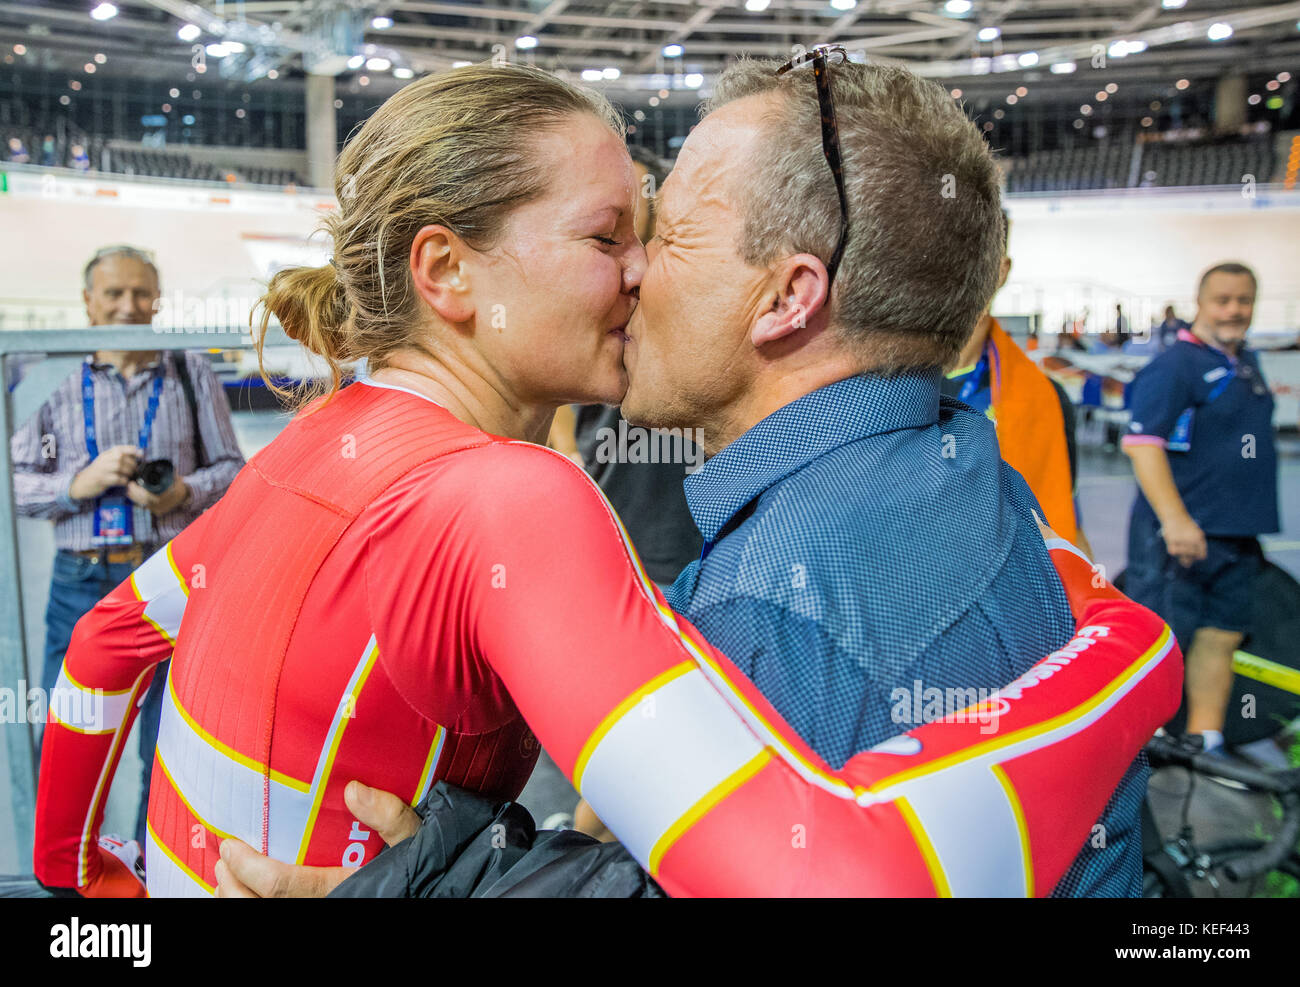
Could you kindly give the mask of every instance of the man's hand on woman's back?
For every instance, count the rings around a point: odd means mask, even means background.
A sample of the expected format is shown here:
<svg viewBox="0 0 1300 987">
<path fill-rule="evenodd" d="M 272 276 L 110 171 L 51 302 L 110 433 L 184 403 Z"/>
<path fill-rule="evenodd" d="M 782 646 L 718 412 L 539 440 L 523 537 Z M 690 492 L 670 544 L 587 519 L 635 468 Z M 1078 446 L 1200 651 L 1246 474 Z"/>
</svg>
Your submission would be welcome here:
<svg viewBox="0 0 1300 987">
<path fill-rule="evenodd" d="M 293 865 L 268 858 L 237 838 L 222 841 L 220 849 L 221 860 L 216 865 L 217 884 L 216 897 L 324 897 L 358 869 L 353 867 L 317 867 Z M 410 837 L 419 829 L 420 819 L 412 808 L 395 795 L 351 781 L 345 790 L 345 803 L 358 821 L 377 832 L 389 847 Z"/>
</svg>

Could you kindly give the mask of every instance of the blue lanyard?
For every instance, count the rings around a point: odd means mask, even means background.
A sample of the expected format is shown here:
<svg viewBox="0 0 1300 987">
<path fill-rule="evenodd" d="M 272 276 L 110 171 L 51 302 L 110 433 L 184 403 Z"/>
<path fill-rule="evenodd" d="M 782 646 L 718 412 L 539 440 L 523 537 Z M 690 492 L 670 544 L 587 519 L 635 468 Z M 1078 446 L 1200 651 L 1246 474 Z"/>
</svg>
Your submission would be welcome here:
<svg viewBox="0 0 1300 987">
<path fill-rule="evenodd" d="M 980 390 L 982 380 L 988 368 L 988 345 L 986 341 L 979 360 L 963 385 L 958 398 L 964 403 L 969 403 L 970 399 Z"/>
<path fill-rule="evenodd" d="M 99 453 L 95 432 L 94 419 L 94 391 L 91 366 L 91 361 L 87 360 L 83 365 L 82 382 L 82 390 L 87 450 L 92 460 L 98 457 Z M 138 447 L 143 453 L 147 448 L 158 406 L 165 376 L 164 363 L 160 356 L 156 371 L 143 425 L 139 434 Z"/>
</svg>

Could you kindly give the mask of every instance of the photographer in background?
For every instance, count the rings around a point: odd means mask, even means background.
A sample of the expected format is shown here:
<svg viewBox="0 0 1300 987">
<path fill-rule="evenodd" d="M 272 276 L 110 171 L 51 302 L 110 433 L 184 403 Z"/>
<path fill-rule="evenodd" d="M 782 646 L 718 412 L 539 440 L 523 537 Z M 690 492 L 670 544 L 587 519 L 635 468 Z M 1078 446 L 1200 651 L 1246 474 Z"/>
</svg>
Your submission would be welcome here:
<svg viewBox="0 0 1300 987">
<path fill-rule="evenodd" d="M 202 352 L 96 351 L 11 437 L 16 505 L 19 514 L 53 521 L 56 549 L 46 615 L 46 638 L 41 683 L 48 697 L 55 686 L 77 621 L 146 559 L 222 496 L 245 462 L 237 444 L 223 391 Z M 90 325 L 151 324 L 160 292 L 158 271 L 150 254 L 126 245 L 100 249 L 85 266 L 83 296 Z M 141 843 L 166 670 L 165 663 L 152 680 L 140 717 L 139 750 L 143 764 L 142 799 L 136 837 Z"/>
</svg>

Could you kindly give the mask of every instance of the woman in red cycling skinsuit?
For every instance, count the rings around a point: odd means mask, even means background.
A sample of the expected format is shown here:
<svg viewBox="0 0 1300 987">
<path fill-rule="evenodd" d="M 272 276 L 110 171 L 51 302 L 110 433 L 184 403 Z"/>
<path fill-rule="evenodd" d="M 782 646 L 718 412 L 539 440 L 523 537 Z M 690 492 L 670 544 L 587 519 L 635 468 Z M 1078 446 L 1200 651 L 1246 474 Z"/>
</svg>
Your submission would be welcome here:
<svg viewBox="0 0 1300 987">
<path fill-rule="evenodd" d="M 104 799 L 125 736 L 156 663 L 174 654 L 160 729 L 146 852 L 151 895 L 211 894 L 219 840 L 233 835 L 283 862 L 364 865 L 380 841 L 347 813 L 341 791 L 352 777 L 416 800 L 438 779 L 507 798 L 518 794 L 538 754 L 530 727 L 627 846 L 671 894 L 837 894 L 1030 893 L 1055 886 L 1142 741 L 1178 701 L 1177 651 L 1160 621 L 1089 581 L 1091 567 L 1066 551 L 1054 553 L 1080 620 L 1080 636 L 1017 683 L 992 737 L 978 720 L 923 726 L 904 744 L 859 755 L 837 773 L 818 760 L 733 667 L 663 603 L 598 489 L 566 458 L 523 440 L 542 438 L 554 406 L 569 401 L 616 400 L 624 384 L 619 356 L 644 257 L 631 233 L 633 172 L 606 104 L 540 72 L 481 67 L 415 82 L 387 101 L 340 157 L 332 266 L 278 274 L 266 300 L 287 330 L 332 364 L 365 355 L 373 376 L 312 403 L 243 470 L 223 500 L 134 573 L 76 627 L 45 741 L 37 815 L 37 878 L 87 895 L 118 893 L 124 884 L 116 859 L 96 846 Z M 987 853 L 987 831 L 955 843 L 942 805 L 1003 826 L 1000 853 Z"/>
</svg>

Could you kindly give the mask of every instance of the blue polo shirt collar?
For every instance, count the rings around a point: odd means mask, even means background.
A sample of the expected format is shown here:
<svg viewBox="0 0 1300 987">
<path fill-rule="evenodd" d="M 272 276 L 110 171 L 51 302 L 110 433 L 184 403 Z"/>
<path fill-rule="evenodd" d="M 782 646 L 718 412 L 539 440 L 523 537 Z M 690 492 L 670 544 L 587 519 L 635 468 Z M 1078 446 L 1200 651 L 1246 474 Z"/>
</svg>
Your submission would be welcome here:
<svg viewBox="0 0 1300 987">
<path fill-rule="evenodd" d="M 901 429 L 924 427 L 938 422 L 941 372 L 937 369 L 892 377 L 856 376 L 828 385 L 799 398 L 763 419 L 685 479 L 685 494 L 692 517 L 706 542 L 712 542 L 737 511 L 771 487 L 835 448 L 860 439 Z"/>
</svg>

